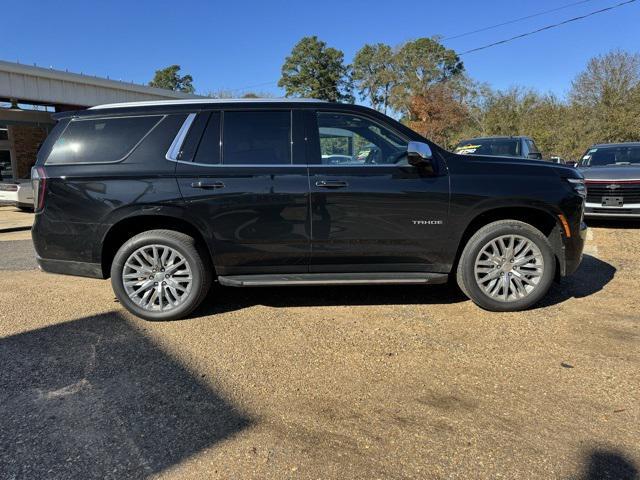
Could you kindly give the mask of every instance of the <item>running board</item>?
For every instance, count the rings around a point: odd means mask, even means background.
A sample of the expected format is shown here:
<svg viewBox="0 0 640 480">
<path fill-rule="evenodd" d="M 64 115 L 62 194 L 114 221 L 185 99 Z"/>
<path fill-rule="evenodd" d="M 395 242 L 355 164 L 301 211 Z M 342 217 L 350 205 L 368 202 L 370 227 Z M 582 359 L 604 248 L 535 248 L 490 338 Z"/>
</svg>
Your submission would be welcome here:
<svg viewBox="0 0 640 480">
<path fill-rule="evenodd" d="M 267 274 L 218 276 L 219 283 L 226 286 L 243 287 L 266 286 L 319 285 L 356 285 L 379 284 L 440 284 L 448 282 L 448 275 L 443 273 L 407 272 L 403 273 L 393 272 L 379 272 L 372 273 L 365 272 L 361 273 L 315 273 L 293 274 Z"/>
</svg>

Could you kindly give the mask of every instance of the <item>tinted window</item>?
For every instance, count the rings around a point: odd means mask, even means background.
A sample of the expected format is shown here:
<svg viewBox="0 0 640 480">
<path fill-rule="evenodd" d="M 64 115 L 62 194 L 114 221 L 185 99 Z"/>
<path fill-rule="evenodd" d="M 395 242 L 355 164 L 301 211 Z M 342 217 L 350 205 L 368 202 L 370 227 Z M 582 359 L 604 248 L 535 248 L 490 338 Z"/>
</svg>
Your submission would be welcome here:
<svg viewBox="0 0 640 480">
<path fill-rule="evenodd" d="M 0 141 L 7 140 L 8 140 L 8 129 L 4 128 L 0 128 Z"/>
<path fill-rule="evenodd" d="M 212 112 L 209 118 L 203 135 L 198 146 L 194 160 L 196 163 L 207 164 L 220 164 L 220 112 Z"/>
<path fill-rule="evenodd" d="M 527 145 L 529 150 L 529 153 L 540 153 L 534 142 L 531 140 L 526 140 Z"/>
<path fill-rule="evenodd" d="M 618 147 L 605 147 L 591 148 L 585 153 L 580 162 L 580 166 L 595 166 L 618 165 L 640 165 L 640 146 L 622 146 Z"/>
<path fill-rule="evenodd" d="M 84 162 L 93 163 L 117 161 L 123 159 L 154 126 L 161 120 L 162 116 L 139 116 L 133 117 L 108 118 L 85 120 L 75 120 L 70 123 L 54 145 L 46 163 L 75 163 Z"/>
<path fill-rule="evenodd" d="M 382 164 L 396 164 L 406 159 L 406 154 L 408 142 L 392 131 L 368 119 L 350 114 L 318 112 L 318 124 L 322 164 L 333 165 L 359 165 Z"/>
<path fill-rule="evenodd" d="M 177 159 L 183 161 L 192 161 L 194 157 L 209 119 L 210 113 L 208 112 L 204 112 L 196 115 L 195 118 L 190 127 L 184 141 L 178 154 Z"/>
<path fill-rule="evenodd" d="M 0 180 L 9 180 L 13 178 L 12 172 L 12 168 L 10 156 L 10 152 L 7 150 L 0 150 Z"/>
<path fill-rule="evenodd" d="M 275 165 L 291 163 L 291 115 L 289 111 L 270 112 L 266 111 L 231 111 L 223 113 L 223 163 L 239 165 Z"/>
<path fill-rule="evenodd" d="M 480 155 L 499 156 L 520 156 L 520 139 L 473 139 L 471 140 L 466 140 L 459 143 L 454 152 L 458 154 Z"/>
</svg>

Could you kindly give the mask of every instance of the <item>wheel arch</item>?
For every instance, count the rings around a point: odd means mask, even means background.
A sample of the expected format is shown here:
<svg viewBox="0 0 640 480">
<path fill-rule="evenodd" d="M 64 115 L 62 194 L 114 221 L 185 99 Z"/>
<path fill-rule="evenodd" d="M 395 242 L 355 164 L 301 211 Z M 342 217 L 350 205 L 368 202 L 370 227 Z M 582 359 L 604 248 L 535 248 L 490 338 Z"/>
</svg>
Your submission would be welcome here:
<svg viewBox="0 0 640 480">
<path fill-rule="evenodd" d="M 129 239 L 136 235 L 145 231 L 157 229 L 174 230 L 188 235 L 194 238 L 206 261 L 213 265 L 213 258 L 209 243 L 206 241 L 205 236 L 195 225 L 185 219 L 168 215 L 149 215 L 141 214 L 124 218 L 113 224 L 107 231 L 103 238 L 100 259 L 103 274 L 103 278 L 109 278 L 111 266 L 116 253 L 121 246 Z"/>
<path fill-rule="evenodd" d="M 459 240 L 452 271 L 456 271 L 461 254 L 469 240 L 479 229 L 493 222 L 501 220 L 517 220 L 531 225 L 539 230 L 548 238 L 554 253 L 556 260 L 556 280 L 565 274 L 565 266 L 564 247 L 562 239 L 562 226 L 558 217 L 547 210 L 531 206 L 514 206 L 510 207 L 497 207 L 486 210 L 476 215 L 467 226 Z"/>
</svg>

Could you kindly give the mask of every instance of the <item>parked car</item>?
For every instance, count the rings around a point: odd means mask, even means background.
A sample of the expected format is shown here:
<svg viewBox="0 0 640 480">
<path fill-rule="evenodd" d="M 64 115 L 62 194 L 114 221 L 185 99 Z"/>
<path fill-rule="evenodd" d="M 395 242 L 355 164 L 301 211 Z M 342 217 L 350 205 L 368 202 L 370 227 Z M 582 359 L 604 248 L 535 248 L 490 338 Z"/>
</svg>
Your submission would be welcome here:
<svg viewBox="0 0 640 480">
<path fill-rule="evenodd" d="M 116 296 L 125 308 L 144 319 L 161 320 L 183 318 L 202 302 L 213 280 L 227 286 L 394 284 L 438 284 L 455 277 L 464 293 L 485 310 L 510 311 L 528 308 L 545 296 L 555 278 L 571 274 L 580 263 L 586 230 L 583 220 L 584 184 L 579 170 L 554 164 L 519 159 L 457 155 L 449 153 L 393 119 L 363 106 L 299 100 L 188 100 L 116 104 L 57 114 L 58 123 L 40 150 L 32 175 L 36 192 L 36 213 L 32 234 L 39 264 L 44 271 L 110 279 Z M 349 130 L 355 145 L 376 146 L 376 163 L 344 158 L 337 165 L 329 161 L 334 154 L 345 155 L 341 142 L 320 142 L 326 131 Z"/>
<path fill-rule="evenodd" d="M 16 180 L 14 181 L 8 181 L 0 183 L 0 203 L 14 205 L 22 210 L 32 210 L 34 205 L 33 190 L 32 185 L 30 180 Z"/>
<path fill-rule="evenodd" d="M 453 151 L 458 154 L 470 155 L 493 156 L 518 157 L 528 159 L 542 159 L 542 155 L 535 143 L 530 137 L 522 136 L 489 136 L 460 141 Z"/>
<path fill-rule="evenodd" d="M 640 218 L 640 142 L 636 143 L 602 144 L 594 145 L 587 150 L 577 165 L 578 169 L 582 172 L 585 178 L 587 193 L 585 217 L 634 218 Z"/>
</svg>

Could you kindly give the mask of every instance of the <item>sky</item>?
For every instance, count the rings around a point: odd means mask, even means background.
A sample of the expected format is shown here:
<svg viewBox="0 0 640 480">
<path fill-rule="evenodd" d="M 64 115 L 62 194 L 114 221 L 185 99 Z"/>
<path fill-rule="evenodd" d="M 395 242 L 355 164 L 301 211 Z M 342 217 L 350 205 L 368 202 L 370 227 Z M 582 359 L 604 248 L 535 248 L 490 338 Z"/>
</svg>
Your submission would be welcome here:
<svg viewBox="0 0 640 480">
<path fill-rule="evenodd" d="M 197 94 L 229 89 L 237 97 L 248 91 L 268 92 L 280 97 L 284 92 L 276 86 L 283 60 L 302 36 L 316 35 L 330 46 L 342 50 L 348 63 L 363 44 L 382 42 L 394 46 L 419 37 L 441 35 L 447 47 L 462 52 L 615 4 L 623 0 L 590 0 L 550 13 L 475 34 L 447 40 L 452 36 L 571 4 L 578 0 L 446 0 L 400 0 L 236 1 L 92 0 L 21 0 L 4 3 L 1 23 L 0 59 L 146 84 L 157 69 L 173 64 L 180 64 L 183 72 L 193 76 Z M 462 56 L 468 75 L 499 89 L 520 85 L 563 96 L 569 91 L 571 80 L 584 68 L 591 57 L 616 49 L 640 52 L 640 1 L 506 44 Z"/>
</svg>

